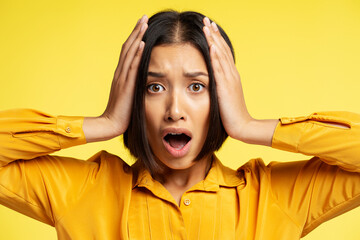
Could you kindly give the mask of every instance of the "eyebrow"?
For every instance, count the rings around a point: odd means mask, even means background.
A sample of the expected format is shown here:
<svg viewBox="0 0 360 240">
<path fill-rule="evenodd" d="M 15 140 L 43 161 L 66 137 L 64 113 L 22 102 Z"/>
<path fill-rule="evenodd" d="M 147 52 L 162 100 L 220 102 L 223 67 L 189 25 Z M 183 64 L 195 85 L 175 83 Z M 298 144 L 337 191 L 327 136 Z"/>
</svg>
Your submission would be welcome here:
<svg viewBox="0 0 360 240">
<path fill-rule="evenodd" d="M 208 77 L 208 74 L 204 72 L 198 71 L 196 72 L 188 72 L 184 73 L 184 76 L 187 77 L 191 77 L 204 76 Z M 153 72 L 149 71 L 148 74 L 148 76 L 160 78 L 165 77 L 166 75 L 162 73 L 157 72 Z"/>
<path fill-rule="evenodd" d="M 184 75 L 184 76 L 189 77 L 205 76 L 208 76 L 208 74 L 200 71 L 198 72 L 186 72 Z"/>
</svg>

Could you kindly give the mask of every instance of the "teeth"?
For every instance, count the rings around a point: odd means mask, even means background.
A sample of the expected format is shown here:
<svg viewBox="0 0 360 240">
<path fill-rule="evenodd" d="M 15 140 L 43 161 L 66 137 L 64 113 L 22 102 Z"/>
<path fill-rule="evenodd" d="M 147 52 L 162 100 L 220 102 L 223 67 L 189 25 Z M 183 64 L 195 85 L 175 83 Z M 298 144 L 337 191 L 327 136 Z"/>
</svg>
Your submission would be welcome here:
<svg viewBox="0 0 360 240">
<path fill-rule="evenodd" d="M 168 133 L 171 135 L 181 135 L 183 133 Z"/>
</svg>

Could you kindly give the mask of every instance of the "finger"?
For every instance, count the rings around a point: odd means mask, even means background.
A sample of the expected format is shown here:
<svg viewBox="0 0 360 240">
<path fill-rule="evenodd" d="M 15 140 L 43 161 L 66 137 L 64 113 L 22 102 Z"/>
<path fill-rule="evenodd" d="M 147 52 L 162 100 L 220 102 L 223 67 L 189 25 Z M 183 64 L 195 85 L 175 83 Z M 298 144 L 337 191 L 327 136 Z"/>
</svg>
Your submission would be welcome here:
<svg viewBox="0 0 360 240">
<path fill-rule="evenodd" d="M 227 62 L 230 66 L 234 64 L 234 61 L 232 53 L 229 47 L 225 41 L 217 27 L 216 23 L 214 22 L 213 21 L 210 25 L 209 29 L 212 40 L 214 44 L 216 44 L 219 50 L 218 54 L 220 54 L 224 56 L 222 58 L 227 61 Z"/>
<path fill-rule="evenodd" d="M 129 72 L 128 70 L 129 76 L 127 77 L 133 78 L 133 81 L 120 81 L 120 78 L 114 79 L 112 83 L 111 88 L 110 94 L 108 102 L 107 109 L 114 105 L 117 100 L 118 99 L 114 96 L 118 96 L 120 90 L 121 91 L 129 91 L 130 97 L 132 97 L 136 76 L 139 64 L 142 54 L 145 43 L 141 41 L 138 47 L 138 49 L 133 59 L 133 61 Z"/>
<path fill-rule="evenodd" d="M 209 47 L 210 49 L 211 45 L 215 44 L 214 43 L 213 36 L 212 38 L 211 33 L 209 27 L 205 25 L 203 28 L 204 34 L 205 32 L 205 36 Z"/>
<path fill-rule="evenodd" d="M 204 25 L 208 27 L 210 27 L 210 23 L 211 25 L 210 20 L 208 17 L 204 17 L 203 20 Z"/>
<path fill-rule="evenodd" d="M 132 44 L 129 48 L 129 49 L 124 58 L 122 69 L 120 72 L 120 74 L 119 78 L 125 80 L 127 80 L 129 69 L 137 52 L 143 36 L 148 26 L 147 23 L 143 23 L 140 31 L 138 35 L 134 40 Z"/>
<path fill-rule="evenodd" d="M 134 40 L 138 35 L 141 30 L 142 25 L 145 23 L 147 23 L 148 19 L 146 15 L 145 15 L 140 19 L 139 19 L 136 25 L 131 33 L 127 39 L 122 46 L 118 64 L 115 72 L 115 76 L 116 78 L 118 77 L 122 67 L 124 60 L 125 56 Z"/>
<path fill-rule="evenodd" d="M 203 20 L 205 27 L 204 25 L 204 30 L 209 46 L 214 45 L 216 45 L 218 50 L 217 55 L 219 59 L 221 59 L 220 63 L 223 67 L 226 74 L 227 75 L 231 73 L 232 74 L 237 74 L 237 70 L 235 66 L 233 55 L 230 48 L 222 36 L 215 22 L 210 23 L 210 21 L 206 16 Z"/>
<path fill-rule="evenodd" d="M 221 53 L 223 53 L 224 57 L 229 65 L 231 70 L 233 74 L 238 74 L 238 72 L 235 66 L 234 57 L 230 47 L 225 40 L 221 34 L 215 22 L 212 22 L 211 25 L 211 35 L 213 36 L 214 42 L 215 42 L 219 45 L 221 45 Z M 229 72 L 228 72 L 226 73 L 231 73 Z"/>
<path fill-rule="evenodd" d="M 128 86 L 132 89 L 133 89 L 136 81 L 135 81 L 138 71 L 139 65 L 143 51 L 145 43 L 142 40 L 139 45 L 135 55 L 131 63 L 128 73 L 127 79 L 129 79 L 129 84 Z"/>
<path fill-rule="evenodd" d="M 207 21 L 209 21 L 208 18 L 205 18 L 204 22 L 205 26 L 203 28 L 209 47 L 214 44 L 217 45 L 220 54 L 225 52 L 226 55 L 227 55 L 227 51 L 224 47 L 222 43 L 219 39 L 219 37 L 214 34 L 212 28 L 211 24 Z M 225 55 L 225 59 L 231 64 L 231 61 L 229 61 L 229 57 Z M 221 35 L 220 36 L 221 38 Z"/>
<path fill-rule="evenodd" d="M 231 50 L 229 46 L 221 34 L 218 28 L 216 23 L 214 22 L 212 22 L 211 25 L 211 32 L 215 41 L 217 41 L 222 47 L 222 49 L 226 50 L 227 53 L 231 58 L 233 61 L 233 56 Z"/>
<path fill-rule="evenodd" d="M 233 61 L 229 60 L 228 56 L 226 56 L 225 50 L 221 48 L 222 47 L 218 45 L 220 44 L 216 42 L 212 36 L 212 35 L 208 27 L 209 26 L 204 26 L 204 30 L 210 49 L 217 49 L 212 51 L 216 51 L 216 54 L 211 55 L 211 51 L 210 53 L 212 62 L 213 61 L 212 57 L 216 57 L 217 63 L 219 67 L 217 69 L 214 69 L 214 72 L 220 69 L 221 67 L 221 71 L 225 73 L 233 73 L 234 72 L 232 68 L 235 67 L 232 65 L 234 65 Z"/>
<path fill-rule="evenodd" d="M 224 73 L 223 68 L 220 63 L 218 56 L 216 47 L 215 45 L 211 45 L 210 49 L 210 53 L 212 66 L 214 72 L 215 82 L 217 86 L 221 83 L 220 82 L 224 79 Z"/>
<path fill-rule="evenodd" d="M 234 60 L 233 61 L 233 56 L 230 48 L 222 36 L 215 22 L 210 22 L 210 20 L 208 17 L 204 17 L 203 21 L 204 25 L 208 28 L 204 28 L 205 31 L 210 32 L 210 34 L 206 34 L 207 36 L 208 41 L 209 39 L 210 44 L 209 46 L 214 43 L 216 43 L 218 46 L 220 52 L 226 51 L 226 58 L 231 64 Z"/>
<path fill-rule="evenodd" d="M 148 19 L 146 15 L 144 15 L 138 22 L 132 32 L 124 43 L 122 47 L 122 54 L 127 52 L 130 46 L 134 40 L 137 36 L 140 31 L 142 26 L 146 21 L 147 24 Z"/>
<path fill-rule="evenodd" d="M 139 44 L 142 39 L 145 32 L 148 26 L 146 22 L 142 23 L 139 31 L 137 37 L 136 35 L 134 40 L 133 38 L 131 44 L 128 45 L 126 51 L 124 49 L 121 54 L 121 58 L 119 61 L 119 66 L 117 70 L 116 69 L 115 78 L 121 77 L 120 76 L 124 70 L 126 71 L 128 65 L 126 66 L 125 67 L 125 63 L 129 57 L 132 58 L 131 56 L 133 56 L 136 51 L 136 50 Z"/>
<path fill-rule="evenodd" d="M 123 49 L 122 51 L 118 66 L 115 72 L 114 77 L 111 88 L 109 99 L 109 105 L 113 105 L 115 100 L 113 96 L 117 94 L 113 91 L 116 91 L 117 87 L 115 87 L 119 84 L 122 84 L 118 81 L 121 81 L 120 77 L 121 73 L 123 77 L 124 78 L 121 79 L 126 80 L 127 70 L 125 74 L 123 74 L 122 73 L 124 70 L 124 65 L 123 67 L 127 55 Z M 142 22 L 141 24 L 141 18 L 138 22 L 137 27 L 136 27 L 131 35 L 135 35 L 133 34 L 137 32 L 137 35 L 138 43 L 140 42 L 147 27 L 147 20 L 145 17 L 145 22 Z M 141 27 L 142 25 L 146 25 L 142 32 L 141 31 L 142 28 Z M 140 44 L 135 44 L 137 43 L 134 44 L 138 46 Z M 132 40 L 132 43 L 134 43 L 134 40 Z M 131 46 L 127 47 L 130 48 Z"/>
<path fill-rule="evenodd" d="M 209 49 L 212 44 L 213 44 L 213 40 L 211 35 L 210 28 L 211 26 L 210 21 L 208 17 L 204 17 L 203 20 L 204 25 L 203 30 L 205 34 L 206 39 L 208 43 Z"/>
<path fill-rule="evenodd" d="M 204 25 L 204 27 L 203 29 L 207 38 L 208 42 L 210 42 L 209 46 L 215 42 L 219 44 L 220 50 L 223 48 L 222 43 L 213 37 L 217 37 L 214 34 L 214 27 L 212 23 L 211 23 L 209 18 L 208 17 L 204 17 L 203 21 Z M 216 29 L 218 30 L 217 27 Z"/>
</svg>

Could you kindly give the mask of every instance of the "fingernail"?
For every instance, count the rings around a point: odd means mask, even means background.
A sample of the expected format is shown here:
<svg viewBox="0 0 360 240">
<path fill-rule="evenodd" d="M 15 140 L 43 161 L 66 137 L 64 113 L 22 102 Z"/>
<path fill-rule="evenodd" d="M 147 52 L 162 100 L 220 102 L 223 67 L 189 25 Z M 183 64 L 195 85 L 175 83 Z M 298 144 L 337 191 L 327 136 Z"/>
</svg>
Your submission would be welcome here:
<svg viewBox="0 0 360 240">
<path fill-rule="evenodd" d="M 140 21 L 140 23 L 146 22 L 145 21 L 147 17 L 146 15 L 143 15 Z"/>
<path fill-rule="evenodd" d="M 211 25 L 214 31 L 218 31 L 218 28 L 215 22 L 212 22 Z"/>
<path fill-rule="evenodd" d="M 208 17 L 205 17 L 205 24 L 206 26 L 210 26 L 210 21 Z"/>
<path fill-rule="evenodd" d="M 210 31 L 208 27 L 206 26 L 205 25 L 204 30 L 205 34 L 209 36 L 210 36 Z"/>
<path fill-rule="evenodd" d="M 139 45 L 139 50 L 141 50 L 144 46 L 145 44 L 142 40 Z"/>
</svg>

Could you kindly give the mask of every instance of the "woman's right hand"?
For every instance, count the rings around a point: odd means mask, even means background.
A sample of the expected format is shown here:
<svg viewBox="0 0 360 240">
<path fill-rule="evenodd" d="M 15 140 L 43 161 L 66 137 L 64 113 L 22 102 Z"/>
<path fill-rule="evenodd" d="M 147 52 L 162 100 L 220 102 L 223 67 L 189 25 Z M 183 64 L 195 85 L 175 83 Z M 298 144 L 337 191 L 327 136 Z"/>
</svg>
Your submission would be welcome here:
<svg viewBox="0 0 360 240">
<path fill-rule="evenodd" d="M 107 107 L 102 115 L 98 117 L 86 117 L 84 120 L 83 129 L 87 142 L 91 142 L 107 140 L 120 135 L 124 133 L 128 127 L 130 120 L 133 102 L 134 91 L 138 69 L 145 43 L 141 40 L 148 26 L 147 23 L 148 19 L 145 14 L 137 23 L 134 29 L 128 38 L 122 46 L 119 62 L 115 72 Z"/>
</svg>

